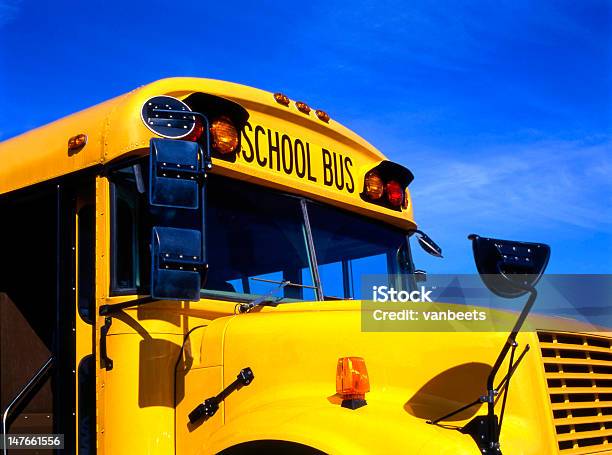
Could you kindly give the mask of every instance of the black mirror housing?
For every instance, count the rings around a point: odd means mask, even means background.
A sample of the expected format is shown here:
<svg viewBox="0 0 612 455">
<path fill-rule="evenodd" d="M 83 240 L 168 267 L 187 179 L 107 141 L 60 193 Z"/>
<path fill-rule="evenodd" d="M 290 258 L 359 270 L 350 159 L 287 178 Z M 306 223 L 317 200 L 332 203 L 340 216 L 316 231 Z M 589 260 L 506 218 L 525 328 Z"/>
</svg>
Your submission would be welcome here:
<svg viewBox="0 0 612 455">
<path fill-rule="evenodd" d="M 206 263 L 203 257 L 201 232 L 196 230 L 167 227 L 154 227 L 152 233 L 152 275 L 151 280 L 152 286 L 151 293 L 153 298 L 160 299 L 183 300 L 195 301 L 200 299 L 201 279 L 201 272 Z"/>
<path fill-rule="evenodd" d="M 150 142 L 150 160 L 149 203 L 155 206 L 192 209 L 197 209 L 199 205 L 199 184 L 204 172 L 201 151 L 197 142 L 153 138 Z"/>
<path fill-rule="evenodd" d="M 205 201 L 204 193 L 205 175 L 209 162 L 197 142 L 167 139 L 152 138 L 150 144 L 149 206 L 163 207 L 163 213 L 171 216 L 157 218 L 157 225 L 152 227 L 151 248 L 151 296 L 155 299 L 196 301 L 200 299 L 201 286 L 207 270 L 204 233 Z"/>
<path fill-rule="evenodd" d="M 547 244 L 513 241 L 481 237 L 472 233 L 468 238 L 472 243 L 474 257 L 477 269 L 485 285 L 496 295 L 507 298 L 515 298 L 523 295 L 539 281 L 548 263 L 550 255 L 550 248 Z"/>
</svg>

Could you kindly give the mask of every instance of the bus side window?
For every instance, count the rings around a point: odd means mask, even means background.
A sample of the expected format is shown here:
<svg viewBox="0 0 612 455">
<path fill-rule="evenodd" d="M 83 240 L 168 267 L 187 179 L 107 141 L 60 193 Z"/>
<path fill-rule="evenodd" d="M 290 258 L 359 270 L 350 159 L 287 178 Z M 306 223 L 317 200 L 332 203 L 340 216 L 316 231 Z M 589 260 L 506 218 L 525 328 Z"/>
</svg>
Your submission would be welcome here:
<svg viewBox="0 0 612 455">
<path fill-rule="evenodd" d="M 147 288 L 149 275 L 149 245 L 150 230 L 147 231 L 147 216 L 148 204 L 145 193 L 140 190 L 133 170 L 134 166 L 128 166 L 114 172 L 111 177 L 112 229 L 112 249 L 111 253 L 112 263 L 111 287 L 113 294 L 118 295 L 134 294 L 138 292 L 148 292 Z"/>
<path fill-rule="evenodd" d="M 117 288 L 122 288 L 135 289 L 137 286 L 137 280 L 136 276 L 137 268 L 137 251 L 135 251 L 135 230 L 136 224 L 134 214 L 134 209 L 129 205 L 127 200 L 120 197 L 116 199 L 116 246 L 118 254 L 122 256 L 121 260 L 116 261 L 115 276 Z"/>
<path fill-rule="evenodd" d="M 0 382 L 0 408 L 3 412 L 34 375 L 40 371 L 54 353 L 54 346 L 59 335 L 56 330 L 57 252 L 57 227 L 56 196 L 53 191 L 40 192 L 34 196 L 28 194 L 18 199 L 3 199 L 0 203 Z M 7 426 L 9 433 L 44 434 L 53 433 L 56 425 L 54 412 L 58 389 L 52 382 L 53 369 L 46 372 L 37 386 L 31 389 L 21 406 L 9 409 Z"/>
</svg>

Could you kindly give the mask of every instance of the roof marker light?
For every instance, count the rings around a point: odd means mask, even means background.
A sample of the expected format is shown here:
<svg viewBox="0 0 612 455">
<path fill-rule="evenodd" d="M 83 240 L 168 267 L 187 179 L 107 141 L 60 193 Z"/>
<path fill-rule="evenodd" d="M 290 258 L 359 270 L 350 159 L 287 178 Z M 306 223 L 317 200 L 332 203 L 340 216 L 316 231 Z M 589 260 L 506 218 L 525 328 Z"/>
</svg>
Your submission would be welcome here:
<svg viewBox="0 0 612 455">
<path fill-rule="evenodd" d="M 278 103 L 285 106 L 289 106 L 290 102 L 289 98 L 285 95 L 279 92 L 273 94 L 274 98 L 276 101 Z"/>
<path fill-rule="evenodd" d="M 303 113 L 309 115 L 311 108 L 304 102 L 300 101 L 296 101 L 296 103 L 295 104 L 298 110 Z"/>
<path fill-rule="evenodd" d="M 72 152 L 77 151 L 85 146 L 87 142 L 87 135 L 82 133 L 69 138 L 68 143 L 68 151 Z"/>
<path fill-rule="evenodd" d="M 330 121 L 330 117 L 325 111 L 317 109 L 315 112 L 316 116 L 322 121 L 326 123 L 327 123 Z"/>
</svg>

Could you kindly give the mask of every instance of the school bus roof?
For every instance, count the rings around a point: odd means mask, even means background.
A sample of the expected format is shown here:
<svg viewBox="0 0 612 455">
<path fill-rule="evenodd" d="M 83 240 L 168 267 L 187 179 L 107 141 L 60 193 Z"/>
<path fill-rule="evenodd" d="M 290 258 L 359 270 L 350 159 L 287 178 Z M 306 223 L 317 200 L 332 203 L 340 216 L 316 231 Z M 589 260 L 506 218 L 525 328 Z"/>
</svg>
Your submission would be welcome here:
<svg viewBox="0 0 612 455">
<path fill-rule="evenodd" d="M 243 157 L 234 163 L 214 161 L 214 172 L 269 186 L 283 188 L 365 213 L 399 224 L 414 226 L 411 206 L 400 212 L 366 203 L 358 196 L 362 188 L 364 173 L 385 159 L 384 155 L 359 136 L 332 119 L 326 124 L 312 112 L 308 115 L 298 110 L 293 102 L 288 106 L 280 105 L 269 92 L 229 82 L 197 78 L 166 78 L 135 89 L 135 90 L 0 143 L 0 194 L 9 192 L 97 165 L 102 165 L 134 153 L 146 153 L 150 139 L 157 136 L 144 125 L 140 115 L 142 104 L 152 96 L 167 95 L 183 99 L 195 93 L 204 93 L 221 97 L 239 103 L 250 113 L 250 119 L 243 136 Z M 83 148 L 73 152 L 68 150 L 68 139 L 79 134 L 86 134 L 87 142 Z M 277 149 L 282 146 L 295 147 L 295 162 L 281 164 L 281 157 Z M 301 166 L 309 166 L 307 175 L 300 177 L 298 158 L 298 141 L 301 145 L 302 158 L 309 160 Z"/>
</svg>

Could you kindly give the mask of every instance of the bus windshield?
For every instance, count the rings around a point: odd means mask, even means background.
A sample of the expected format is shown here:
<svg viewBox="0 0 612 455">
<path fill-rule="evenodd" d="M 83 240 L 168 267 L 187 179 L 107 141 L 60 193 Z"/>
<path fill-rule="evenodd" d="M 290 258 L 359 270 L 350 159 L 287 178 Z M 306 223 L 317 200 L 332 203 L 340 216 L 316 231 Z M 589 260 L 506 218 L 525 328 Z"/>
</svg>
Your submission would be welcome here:
<svg viewBox="0 0 612 455">
<path fill-rule="evenodd" d="M 206 207 L 206 239 L 208 274 L 202 293 L 203 297 L 248 301 L 272 292 L 285 280 L 293 283 L 272 293 L 275 297 L 289 301 L 317 300 L 316 286 L 320 285 L 326 299 L 361 299 L 361 279 L 364 274 L 387 275 L 409 273 L 410 253 L 405 232 L 376 221 L 335 208 L 311 202 L 303 204 L 301 198 L 229 178 L 211 175 L 207 182 Z M 148 284 L 150 225 L 146 218 L 146 196 L 137 190 L 132 166 L 119 170 L 112 178 L 114 200 L 114 276 L 114 293 L 121 294 L 145 291 Z M 315 278 L 318 272 L 320 284 Z"/>
<path fill-rule="evenodd" d="M 367 275 L 384 275 L 400 277 L 400 274 L 411 274 L 408 245 L 405 231 L 347 212 L 332 207 L 311 203 L 308 207 L 309 220 L 313 234 L 313 239 L 321 282 L 325 296 L 330 298 L 355 299 L 366 298 L 367 291 L 362 289 L 362 278 Z"/>
<path fill-rule="evenodd" d="M 270 292 L 283 281 L 289 281 L 297 286 L 289 285 L 278 291 L 278 297 L 299 300 L 312 300 L 316 299 L 314 274 L 315 258 L 324 295 L 328 298 L 361 298 L 361 277 L 365 274 L 383 275 L 409 273 L 406 265 L 407 245 L 406 234 L 400 230 L 335 208 L 308 202 L 307 208 L 315 255 L 309 247 L 306 222 L 299 198 L 232 180 L 214 177 L 209 180 L 207 199 L 207 229 L 209 273 L 204 291 L 227 297 L 238 296 L 248 299 Z"/>
<path fill-rule="evenodd" d="M 313 285 L 312 272 L 312 263 L 309 253 L 299 199 L 287 196 L 235 180 L 211 176 L 207 183 L 206 221 L 207 257 L 209 268 L 204 293 L 220 297 L 238 298 L 248 300 L 269 292 L 279 284 L 259 280 L 290 281 L 296 284 Z M 312 300 L 316 297 L 312 288 L 290 286 L 285 288 L 282 297 L 304 300 Z"/>
</svg>

